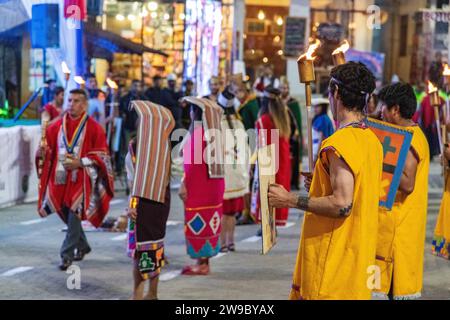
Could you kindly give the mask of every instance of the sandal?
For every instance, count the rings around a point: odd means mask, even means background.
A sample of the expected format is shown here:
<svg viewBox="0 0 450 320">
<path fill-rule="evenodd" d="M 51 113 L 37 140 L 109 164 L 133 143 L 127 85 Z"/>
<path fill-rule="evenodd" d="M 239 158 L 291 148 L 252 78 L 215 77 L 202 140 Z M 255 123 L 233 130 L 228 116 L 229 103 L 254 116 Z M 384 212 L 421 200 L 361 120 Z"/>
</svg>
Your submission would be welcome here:
<svg viewBox="0 0 450 320">
<path fill-rule="evenodd" d="M 185 275 L 208 275 L 209 273 L 209 265 L 205 264 L 200 264 L 202 265 L 195 265 L 185 266 L 182 271 L 182 274 Z"/>
<path fill-rule="evenodd" d="M 236 244 L 232 243 L 228 245 L 228 250 L 232 252 L 235 252 L 236 251 L 235 246 L 235 245 Z"/>
<path fill-rule="evenodd" d="M 221 247 L 220 250 L 221 253 L 227 253 L 229 250 L 229 246 L 224 245 L 224 246 Z"/>
</svg>

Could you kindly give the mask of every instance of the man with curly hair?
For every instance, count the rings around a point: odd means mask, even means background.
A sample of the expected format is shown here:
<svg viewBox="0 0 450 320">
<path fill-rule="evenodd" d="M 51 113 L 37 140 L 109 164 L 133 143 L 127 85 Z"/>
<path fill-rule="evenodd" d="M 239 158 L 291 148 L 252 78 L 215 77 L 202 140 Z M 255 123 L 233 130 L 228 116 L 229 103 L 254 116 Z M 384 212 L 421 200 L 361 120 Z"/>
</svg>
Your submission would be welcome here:
<svg viewBox="0 0 450 320">
<path fill-rule="evenodd" d="M 365 111 L 369 98 L 375 87 L 375 78 L 364 64 L 352 62 L 332 68 L 329 86 L 329 99 L 334 119 L 339 122 L 339 127 L 335 133 L 322 142 L 312 176 L 306 179 L 305 186 L 309 193 L 307 197 L 288 192 L 280 185 L 271 185 L 269 191 L 269 206 L 298 208 L 305 211 L 304 221 L 291 292 L 290 299 L 370 299 L 372 287 L 371 277 L 375 263 L 378 217 L 378 208 L 383 156 L 382 147 L 377 137 L 364 123 Z"/>
</svg>

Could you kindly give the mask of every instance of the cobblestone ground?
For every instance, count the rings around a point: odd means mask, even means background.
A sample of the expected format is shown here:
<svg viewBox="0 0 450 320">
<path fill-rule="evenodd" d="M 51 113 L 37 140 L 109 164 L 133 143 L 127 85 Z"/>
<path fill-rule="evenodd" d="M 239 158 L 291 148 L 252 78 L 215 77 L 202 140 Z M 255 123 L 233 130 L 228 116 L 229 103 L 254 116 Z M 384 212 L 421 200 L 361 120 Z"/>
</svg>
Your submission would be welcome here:
<svg viewBox="0 0 450 320">
<path fill-rule="evenodd" d="M 65 235 L 62 231 L 64 225 L 56 215 L 42 220 L 37 215 L 34 202 L 0 210 L 0 299 L 128 299 L 132 289 L 131 262 L 125 253 L 125 234 L 108 232 L 86 232 L 93 250 L 83 261 L 75 264 L 81 268 L 81 288 L 70 290 L 67 285 L 69 274 L 58 270 L 59 256 L 59 248 Z M 183 212 L 182 205 L 176 194 L 176 190 L 172 190 L 172 205 L 167 228 L 166 249 L 169 264 L 163 271 L 159 290 L 161 299 L 286 299 L 289 293 L 303 214 L 297 210 L 291 210 L 288 227 L 279 229 L 279 239 L 275 248 L 266 256 L 260 255 L 261 239 L 256 237 L 257 225 L 237 226 L 236 231 L 237 252 L 220 255 L 211 261 L 212 273 L 207 276 L 192 277 L 178 275 L 183 266 L 191 261 L 186 254 L 183 230 Z M 439 175 L 439 166 L 434 162 L 430 174 L 429 205 L 426 243 L 423 299 L 450 299 L 450 261 L 432 256 L 430 252 L 430 245 L 442 193 L 442 179 Z M 126 205 L 126 195 L 120 191 L 112 203 L 111 216 L 118 216 L 123 212 Z"/>
</svg>

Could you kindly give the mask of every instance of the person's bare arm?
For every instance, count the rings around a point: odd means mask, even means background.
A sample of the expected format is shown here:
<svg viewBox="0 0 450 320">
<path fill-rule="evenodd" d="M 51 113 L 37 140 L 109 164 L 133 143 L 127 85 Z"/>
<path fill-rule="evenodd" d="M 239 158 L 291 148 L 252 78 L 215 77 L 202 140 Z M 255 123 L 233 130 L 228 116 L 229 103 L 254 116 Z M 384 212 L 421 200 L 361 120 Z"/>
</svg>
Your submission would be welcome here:
<svg viewBox="0 0 450 320">
<path fill-rule="evenodd" d="M 50 115 L 48 111 L 44 110 L 43 112 L 42 110 L 41 117 L 41 122 L 45 121 L 49 122 L 50 120 Z"/>
<path fill-rule="evenodd" d="M 353 204 L 354 178 L 352 171 L 345 162 L 341 159 L 330 149 L 327 154 L 329 160 L 330 178 L 331 185 L 333 192 L 331 195 L 322 197 L 307 197 L 299 196 L 294 193 L 288 193 L 281 185 L 271 185 L 269 189 L 269 202 L 271 206 L 279 208 L 288 206 L 293 208 L 297 208 L 311 212 L 318 215 L 334 218 L 343 217 L 350 215 Z"/>
<path fill-rule="evenodd" d="M 448 143 L 444 145 L 444 156 L 449 162 L 450 160 L 450 143 L 449 145 Z"/>
<path fill-rule="evenodd" d="M 401 191 L 405 194 L 407 195 L 411 194 L 414 190 L 418 161 L 412 150 L 410 149 L 407 156 L 403 172 L 400 180 L 399 189 Z"/>
</svg>

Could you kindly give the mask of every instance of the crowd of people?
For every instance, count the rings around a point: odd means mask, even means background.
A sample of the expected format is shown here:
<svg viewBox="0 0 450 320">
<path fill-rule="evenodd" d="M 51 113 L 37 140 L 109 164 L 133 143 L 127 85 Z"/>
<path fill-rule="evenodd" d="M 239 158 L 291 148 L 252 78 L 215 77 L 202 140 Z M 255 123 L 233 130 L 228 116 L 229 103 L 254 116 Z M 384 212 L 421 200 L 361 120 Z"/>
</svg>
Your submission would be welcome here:
<svg viewBox="0 0 450 320">
<path fill-rule="evenodd" d="M 61 250 L 61 269 L 66 270 L 74 261 L 81 260 L 91 249 L 81 227 L 81 219 L 87 219 L 95 226 L 100 226 L 109 208 L 109 201 L 114 195 L 113 176 L 125 170 L 129 189 L 128 254 L 133 259 L 134 299 L 157 299 L 158 277 L 165 262 L 164 241 L 171 200 L 170 193 L 172 151 L 179 141 L 172 141 L 171 133 L 183 127 L 188 133 L 181 142 L 183 173 L 178 195 L 184 203 L 186 252 L 196 262 L 183 268 L 183 275 L 206 275 L 210 273 L 210 258 L 221 252 L 236 251 L 234 238 L 235 224 L 261 223 L 258 173 L 254 151 L 270 144 L 277 145 L 275 183 L 270 186 L 268 196 L 269 205 L 275 208 L 276 226 L 286 226 L 290 207 L 305 210 L 304 220 L 290 299 L 369 299 L 373 291 L 395 298 L 412 298 L 420 296 L 422 285 L 429 162 L 434 153 L 426 124 L 432 122 L 426 95 L 422 102 L 417 99 L 418 91 L 408 84 L 399 82 L 388 85 L 375 92 L 375 78 L 364 64 L 351 62 L 333 68 L 326 98 L 313 98 L 312 143 L 315 166 L 310 173 L 303 173 L 308 196 L 299 196 L 294 190 L 300 190 L 301 162 L 304 146 L 300 103 L 290 95 L 288 79 L 275 77 L 269 65 L 252 85 L 232 75 L 227 81 L 213 76 L 209 81 L 210 93 L 202 98 L 195 95 L 193 81 L 184 82 L 184 90 L 176 90 L 176 76 L 168 75 L 166 87 L 161 76 L 155 76 L 151 87 L 144 91 L 139 80 L 133 80 L 127 93 L 120 97 L 98 89 L 94 75 L 87 76 L 86 90 L 70 90 L 67 108 L 63 107 L 65 89 L 57 87 L 51 100 L 44 106 L 42 115 L 52 120 L 46 131 L 46 145 L 39 148 L 39 156 L 46 158 L 40 179 L 38 212 L 44 217 L 56 211 L 69 228 Z M 368 116 L 411 130 L 413 136 L 393 209 L 388 211 L 379 206 L 384 153 L 382 145 L 365 121 Z M 448 257 L 450 243 L 444 223 L 450 213 L 444 205 L 450 196 L 447 182 L 433 245 L 436 254 Z M 105 132 L 116 116 L 123 120 L 119 149 L 113 150 Z M 381 267 L 381 287 L 368 287 L 368 269 L 371 265 Z M 226 134 L 224 140 L 210 137 L 214 129 Z M 444 157 L 450 161 L 450 146 L 444 145 Z M 149 278 L 149 292 L 144 296 L 144 283 Z M 118 110 L 104 110 L 113 107 L 114 98 L 119 102 Z M 255 130 L 256 136 L 248 135 L 249 130 Z M 246 134 L 244 146 L 239 143 Z"/>
</svg>

